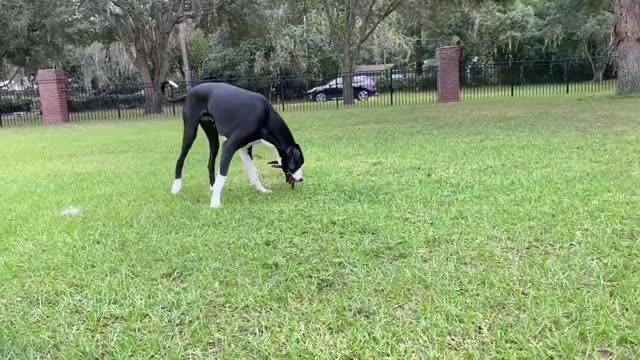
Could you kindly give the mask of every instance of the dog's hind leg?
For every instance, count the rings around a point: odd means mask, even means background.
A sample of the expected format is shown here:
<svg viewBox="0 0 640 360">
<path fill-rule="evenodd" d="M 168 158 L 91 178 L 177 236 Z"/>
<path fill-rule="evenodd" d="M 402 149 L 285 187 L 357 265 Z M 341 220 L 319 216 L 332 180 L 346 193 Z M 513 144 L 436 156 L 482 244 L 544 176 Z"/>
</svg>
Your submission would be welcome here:
<svg viewBox="0 0 640 360">
<path fill-rule="evenodd" d="M 258 191 L 262 193 L 266 193 L 271 192 L 265 188 L 261 183 L 259 179 L 255 165 L 249 152 L 250 147 L 248 148 L 243 148 L 239 150 L 245 169 L 251 185 L 255 186 Z"/>
<path fill-rule="evenodd" d="M 172 193 L 176 194 L 180 192 L 182 187 L 182 172 L 185 160 L 197 136 L 197 130 L 199 115 L 188 114 L 184 111 L 183 116 L 184 129 L 183 134 L 182 147 L 180 155 L 176 163 L 174 182 L 172 188 Z"/>
<path fill-rule="evenodd" d="M 209 182 L 212 191 L 216 176 L 215 171 L 215 162 L 219 149 L 219 138 L 217 130 L 213 121 L 201 121 L 200 124 L 204 131 L 208 139 L 210 153 L 208 165 L 209 177 Z"/>
</svg>

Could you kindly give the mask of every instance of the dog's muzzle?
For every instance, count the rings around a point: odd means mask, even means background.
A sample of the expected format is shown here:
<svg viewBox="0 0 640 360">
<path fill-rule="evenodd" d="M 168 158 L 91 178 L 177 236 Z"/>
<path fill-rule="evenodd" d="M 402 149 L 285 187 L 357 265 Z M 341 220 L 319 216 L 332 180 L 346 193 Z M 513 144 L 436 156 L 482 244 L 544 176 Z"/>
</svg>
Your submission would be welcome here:
<svg viewBox="0 0 640 360">
<path fill-rule="evenodd" d="M 290 185 L 293 190 L 296 182 L 301 182 L 304 180 L 302 174 L 302 170 L 300 169 L 294 173 L 292 173 L 288 171 L 286 171 L 285 176 L 285 181 Z M 274 168 L 283 169 L 282 165 L 278 164 L 278 162 L 277 161 L 273 161 L 268 163 Z"/>
<path fill-rule="evenodd" d="M 289 172 L 286 177 L 286 179 L 287 183 L 291 186 L 292 190 L 294 189 L 296 181 L 297 182 L 301 182 L 305 179 L 301 178 L 297 179 L 291 174 Z"/>
</svg>

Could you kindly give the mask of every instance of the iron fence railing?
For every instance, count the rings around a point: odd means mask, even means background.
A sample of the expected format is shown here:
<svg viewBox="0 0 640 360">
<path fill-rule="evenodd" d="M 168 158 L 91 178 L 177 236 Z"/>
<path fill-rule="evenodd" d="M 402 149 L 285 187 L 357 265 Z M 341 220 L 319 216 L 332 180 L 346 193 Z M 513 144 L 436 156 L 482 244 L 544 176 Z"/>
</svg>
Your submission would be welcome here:
<svg viewBox="0 0 640 360">
<path fill-rule="evenodd" d="M 31 125 L 38 125 L 42 124 L 41 107 L 39 96 L 37 90 L 32 89 L 28 90 L 0 90 L 0 127 L 7 127 Z"/>
<path fill-rule="evenodd" d="M 537 61 L 487 64 L 479 63 L 468 63 L 463 66 L 460 73 L 461 78 L 462 100 L 468 100 L 483 99 L 500 97 L 541 96 L 550 95 L 613 93 L 615 89 L 615 81 L 616 77 L 615 60 L 611 58 L 598 58 L 596 59 L 570 59 L 550 61 Z"/>
<path fill-rule="evenodd" d="M 336 74 L 327 76 L 307 75 L 264 78 L 207 79 L 193 82 L 192 86 L 205 82 L 226 82 L 262 94 L 280 111 L 285 112 L 406 105 L 438 102 L 437 87 L 438 67 L 424 67 L 420 69 L 395 69 L 362 73 L 347 76 Z M 462 64 L 460 69 L 461 99 L 465 101 L 493 98 L 574 94 L 614 93 L 616 76 L 615 60 L 607 58 L 594 59 L 572 59 L 552 61 L 537 61 L 487 64 L 474 62 Z M 167 104 L 157 89 L 149 84 L 130 83 L 104 86 L 82 86 L 70 84 L 66 90 L 67 104 L 72 122 L 80 122 L 104 120 L 120 120 L 180 116 L 182 110 L 180 104 Z M 19 91 L 0 91 L 0 127 L 43 124 L 38 89 Z M 345 105 L 345 93 L 343 83 L 346 79 L 352 78 L 352 90 L 353 104 Z M 174 95 L 184 94 L 187 85 L 179 82 L 179 88 L 171 90 Z"/>
</svg>

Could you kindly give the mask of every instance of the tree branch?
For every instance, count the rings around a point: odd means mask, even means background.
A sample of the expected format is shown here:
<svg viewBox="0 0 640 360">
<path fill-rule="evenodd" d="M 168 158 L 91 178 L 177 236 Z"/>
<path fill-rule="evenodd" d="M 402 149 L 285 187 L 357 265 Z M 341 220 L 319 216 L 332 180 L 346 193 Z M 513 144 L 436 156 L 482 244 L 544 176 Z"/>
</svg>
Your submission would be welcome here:
<svg viewBox="0 0 640 360">
<path fill-rule="evenodd" d="M 370 4 L 364 20 L 361 24 L 360 29 L 360 34 L 365 33 L 366 26 L 368 25 L 371 20 L 371 18 L 373 14 L 375 5 L 377 2 L 377 0 L 370 0 Z"/>
<path fill-rule="evenodd" d="M 329 35 L 332 41 L 332 45 L 334 49 L 338 54 L 342 53 L 343 45 L 339 40 L 336 31 L 336 26 L 337 16 L 330 3 L 330 0 L 324 0 L 324 8 L 327 19 L 329 23 Z"/>
<path fill-rule="evenodd" d="M 369 38 L 377 28 L 382 21 L 383 21 L 397 9 L 401 3 L 401 0 L 392 0 L 386 10 L 380 15 L 378 17 L 374 23 L 367 32 L 365 32 L 359 41 L 359 45 L 361 45 L 369 39 Z"/>
<path fill-rule="evenodd" d="M 1 89 L 9 86 L 15 78 L 20 70 L 21 69 L 20 67 L 16 67 L 16 69 L 13 75 L 8 81 L 5 85 L 1 85 L 0 88 Z"/>
</svg>

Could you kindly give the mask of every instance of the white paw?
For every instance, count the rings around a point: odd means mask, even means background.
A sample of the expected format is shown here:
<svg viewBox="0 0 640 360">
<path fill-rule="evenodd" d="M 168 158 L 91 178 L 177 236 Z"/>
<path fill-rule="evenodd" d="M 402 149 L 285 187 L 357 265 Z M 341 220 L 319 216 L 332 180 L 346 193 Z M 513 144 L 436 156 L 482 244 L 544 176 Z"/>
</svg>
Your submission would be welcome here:
<svg viewBox="0 0 640 360">
<path fill-rule="evenodd" d="M 266 194 L 268 193 L 272 193 L 272 191 L 263 187 L 258 187 L 257 190 L 261 193 Z"/>
<path fill-rule="evenodd" d="M 175 179 L 173 184 L 172 187 L 171 192 L 174 194 L 178 194 L 181 190 L 182 184 L 181 179 Z"/>
<path fill-rule="evenodd" d="M 211 203 L 210 206 L 211 209 L 218 209 L 222 208 L 222 204 L 218 203 L 217 204 Z"/>
</svg>

